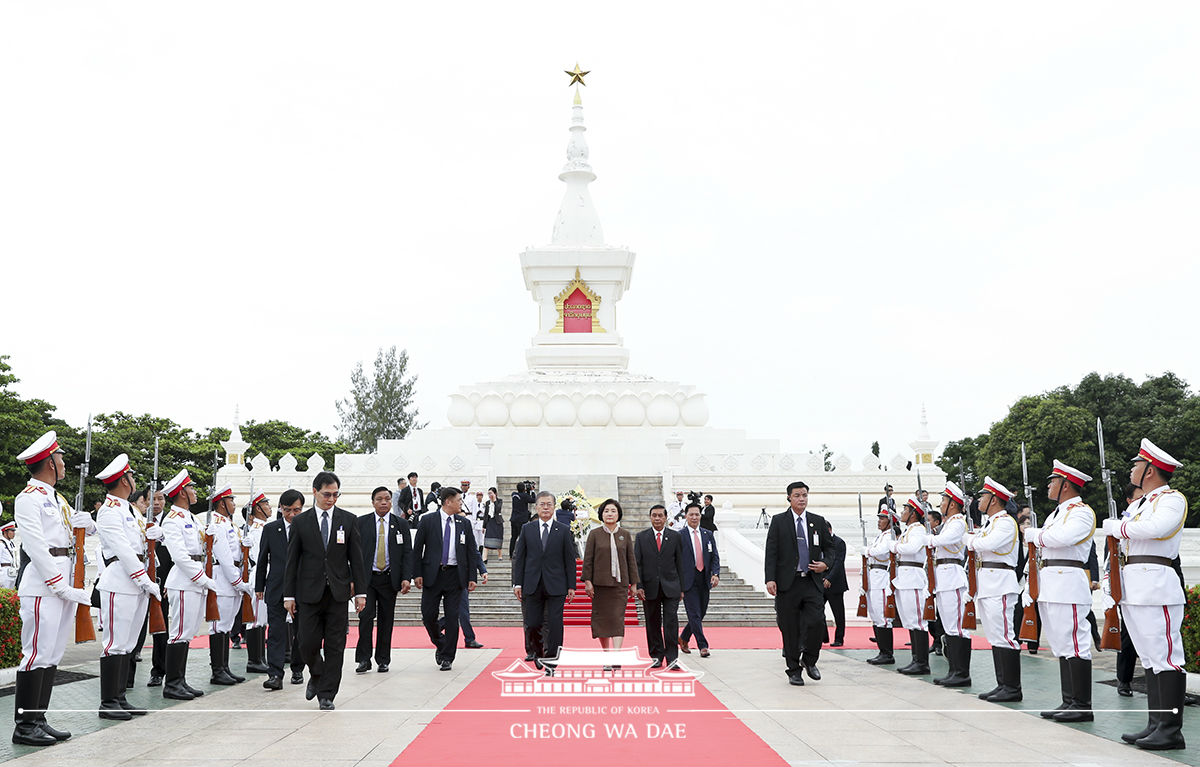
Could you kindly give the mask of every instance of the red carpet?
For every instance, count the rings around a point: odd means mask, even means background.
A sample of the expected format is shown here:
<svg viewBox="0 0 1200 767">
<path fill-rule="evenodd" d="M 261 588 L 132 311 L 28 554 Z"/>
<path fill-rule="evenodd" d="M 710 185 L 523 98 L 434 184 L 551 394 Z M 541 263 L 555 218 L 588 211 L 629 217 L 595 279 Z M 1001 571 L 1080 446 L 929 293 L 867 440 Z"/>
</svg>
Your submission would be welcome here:
<svg viewBox="0 0 1200 767">
<path fill-rule="evenodd" d="M 491 663 L 409 745 L 393 763 L 393 767 L 416 765 L 442 765 L 468 767 L 483 764 L 516 767 L 569 764 L 575 767 L 614 765 L 654 765 L 658 767 L 707 767 L 741 765 L 768 767 L 783 767 L 787 763 L 699 683 L 692 697 L 642 696 L 501 696 L 501 683 L 491 675 L 522 657 L 515 651 L 507 651 Z M 680 709 L 719 709 L 704 713 L 674 713 Z M 596 646 L 589 634 L 587 647 Z M 483 709 L 507 709 L 511 711 L 479 711 Z"/>
</svg>

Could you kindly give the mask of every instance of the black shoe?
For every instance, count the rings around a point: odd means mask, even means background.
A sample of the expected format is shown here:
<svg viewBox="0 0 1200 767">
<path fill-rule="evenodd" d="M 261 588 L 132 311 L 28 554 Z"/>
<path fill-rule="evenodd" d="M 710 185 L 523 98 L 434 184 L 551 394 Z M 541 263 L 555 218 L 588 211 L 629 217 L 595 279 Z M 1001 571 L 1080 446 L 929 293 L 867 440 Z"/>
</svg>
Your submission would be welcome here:
<svg viewBox="0 0 1200 767">
<path fill-rule="evenodd" d="M 650 668 L 655 669 L 662 668 L 664 664 L 664 658 L 656 658 Z"/>
<path fill-rule="evenodd" d="M 380 663 L 377 667 L 377 673 L 387 673 L 390 667 L 388 663 Z"/>
<path fill-rule="evenodd" d="M 1132 697 L 1132 692 L 1130 682 L 1123 682 L 1119 681 L 1117 687 L 1117 695 L 1124 697 Z"/>
<path fill-rule="evenodd" d="M 531 653 L 526 655 L 524 661 L 528 663 L 535 662 L 537 659 L 535 655 Z"/>
<path fill-rule="evenodd" d="M 247 673 L 270 673 L 270 668 L 268 665 L 260 663 L 249 663 L 248 661 L 246 668 Z"/>
<path fill-rule="evenodd" d="M 1073 699 L 1073 694 L 1072 679 L 1066 658 L 1059 658 L 1059 666 L 1061 697 L 1061 704 L 1054 709 L 1041 711 L 1040 716 L 1045 719 L 1054 719 L 1060 712 L 1068 710 L 1072 707 Z"/>
<path fill-rule="evenodd" d="M 474 640 L 465 643 L 464 647 L 468 649 L 480 649 L 484 647 L 484 645 Z"/>
<path fill-rule="evenodd" d="M 188 644 L 182 643 L 167 643 L 165 656 L 166 673 L 162 693 L 163 698 L 175 700 L 191 700 L 196 697 L 186 685 L 184 681 Z"/>
<path fill-rule="evenodd" d="M 442 660 L 438 667 L 442 671 L 448 671 L 452 669 L 452 662 L 449 660 Z"/>
<path fill-rule="evenodd" d="M 319 700 L 319 709 L 323 711 L 331 711 L 335 709 L 334 703 L 331 699 L 323 698 Z"/>
<path fill-rule="evenodd" d="M 291 675 L 290 682 L 291 684 L 296 685 L 303 684 L 304 682 L 303 671 L 293 671 Z"/>
<path fill-rule="evenodd" d="M 1007 702 L 1020 702 L 1023 698 L 1021 683 L 1020 650 L 1001 648 L 999 651 L 1002 685 L 998 691 L 987 698 L 990 702 L 998 703 Z"/>
<path fill-rule="evenodd" d="M 163 681 L 163 676 L 158 674 L 152 674 L 149 679 L 147 686 L 150 687 L 158 687 L 162 685 Z"/>
<path fill-rule="evenodd" d="M 57 744 L 59 741 L 44 731 L 37 722 L 18 722 L 15 727 L 12 737 L 12 742 L 16 744 L 34 746 L 45 746 Z"/>
<path fill-rule="evenodd" d="M 867 660 L 867 663 L 871 665 L 892 665 L 895 663 L 892 644 L 893 637 L 891 628 L 887 627 L 882 628 L 873 626 L 873 635 L 872 639 L 876 642 L 879 648 L 877 655 Z"/>
<path fill-rule="evenodd" d="M 840 647 L 844 646 L 844 642 L 841 640 L 834 640 L 830 645 L 830 647 Z"/>
<path fill-rule="evenodd" d="M 35 746 L 45 746 L 57 744 L 58 740 L 43 730 L 37 718 L 38 714 L 32 713 L 30 709 L 41 708 L 40 701 L 42 681 L 42 675 L 48 669 L 41 668 L 28 671 L 17 671 L 16 676 L 16 684 L 14 694 L 14 709 L 23 711 L 16 715 L 17 720 L 11 741 L 15 744 Z"/>
<path fill-rule="evenodd" d="M 35 707 L 42 710 L 36 716 L 36 721 L 42 731 L 61 742 L 70 739 L 72 735 L 69 731 L 58 730 L 47 723 L 45 711 L 49 706 L 53 690 L 54 679 L 57 672 L 57 665 L 41 670 L 38 703 Z"/>
<path fill-rule="evenodd" d="M 213 667 L 210 682 L 211 684 L 223 686 L 232 686 L 237 684 L 237 680 L 227 673 L 223 667 Z"/>
<path fill-rule="evenodd" d="M 805 684 L 801 670 L 796 672 L 792 672 L 786 673 L 790 684 L 796 686 L 804 686 Z"/>
<path fill-rule="evenodd" d="M 815 681 L 819 681 L 821 678 L 821 674 L 815 665 L 807 665 L 803 667 L 809 678 Z"/>
<path fill-rule="evenodd" d="M 1184 671 L 1164 671 L 1156 674 L 1156 682 L 1158 689 L 1159 707 L 1164 710 L 1158 714 L 1157 727 L 1147 735 L 1135 741 L 1135 745 L 1145 750 L 1173 750 L 1186 748 L 1182 730 L 1186 692 L 1186 677 Z"/>
<path fill-rule="evenodd" d="M 355 670 L 356 673 L 363 673 L 371 670 L 372 665 L 370 661 L 363 661 L 358 663 Z"/>
<path fill-rule="evenodd" d="M 280 676 L 270 675 L 263 683 L 263 688 L 269 690 L 277 691 L 282 689 L 282 677 Z"/>
<path fill-rule="evenodd" d="M 232 649 L 240 650 L 243 649 L 242 646 L 241 639 L 238 637 L 234 637 L 231 641 L 231 645 Z"/>
<path fill-rule="evenodd" d="M 307 685 L 305 693 L 305 700 L 311 700 L 316 697 L 317 693 L 316 683 L 314 679 L 310 679 Z"/>
</svg>

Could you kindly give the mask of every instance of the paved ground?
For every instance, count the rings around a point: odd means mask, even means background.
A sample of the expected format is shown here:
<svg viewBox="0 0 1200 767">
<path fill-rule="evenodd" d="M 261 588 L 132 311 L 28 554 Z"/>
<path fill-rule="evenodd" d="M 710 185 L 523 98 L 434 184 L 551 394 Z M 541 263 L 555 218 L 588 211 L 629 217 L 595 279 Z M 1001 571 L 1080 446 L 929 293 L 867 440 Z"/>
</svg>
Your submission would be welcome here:
<svg viewBox="0 0 1200 767">
<path fill-rule="evenodd" d="M 991 664 L 986 652 L 975 652 L 976 687 L 966 692 L 945 689 L 860 662 L 869 651 L 824 652 L 821 660 L 823 679 L 797 689 L 786 684 L 778 651 L 761 649 L 716 649 L 708 660 L 691 655 L 687 661 L 706 672 L 701 683 L 789 764 L 1023 765 L 1157 765 L 1200 764 L 1200 710 L 1188 709 L 1187 734 L 1193 749 L 1157 756 L 1114 741 L 1121 732 L 1143 726 L 1145 697 L 1119 698 L 1112 687 L 1101 684 L 1106 656 L 1098 665 L 1093 701 L 1100 712 L 1095 724 L 1067 726 L 1040 720 L 1037 710 L 1057 704 L 1057 663 L 1042 656 L 1023 656 L 1024 703 L 1004 707 L 979 701 L 974 693 L 992 684 Z M 260 687 L 261 675 L 232 689 L 208 686 L 207 652 L 193 650 L 190 665 L 191 683 L 212 692 L 197 701 L 166 706 L 157 689 L 145 688 L 145 666 L 129 700 L 162 709 L 128 723 L 104 723 L 94 715 L 98 681 L 90 679 L 56 687 L 52 707 L 76 711 L 51 713 L 52 721 L 77 733 L 71 741 L 46 749 L 11 747 L 3 737 L 0 758 L 18 765 L 87 765 L 91 767 L 154 765 L 353 765 L 379 767 L 392 764 L 417 734 L 497 656 L 497 650 L 460 651 L 453 672 L 438 672 L 429 649 L 394 649 L 391 673 L 355 675 L 349 660 L 336 713 L 322 713 L 303 698 L 303 687 L 286 685 L 282 692 L 268 693 Z M 71 646 L 62 668 L 96 672 L 94 645 Z M 235 669 L 242 666 L 245 653 L 233 652 Z M 497 742 L 496 750 L 529 746 Z M 934 657 L 934 672 L 944 670 L 944 660 Z"/>
</svg>

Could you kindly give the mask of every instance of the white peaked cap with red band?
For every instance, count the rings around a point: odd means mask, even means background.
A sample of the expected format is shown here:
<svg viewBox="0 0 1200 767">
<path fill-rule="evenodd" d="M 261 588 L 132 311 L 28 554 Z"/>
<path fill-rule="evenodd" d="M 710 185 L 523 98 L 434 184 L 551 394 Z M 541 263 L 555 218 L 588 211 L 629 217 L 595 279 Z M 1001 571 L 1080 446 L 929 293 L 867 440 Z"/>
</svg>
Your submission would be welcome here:
<svg viewBox="0 0 1200 767">
<path fill-rule="evenodd" d="M 250 502 L 250 506 L 252 509 L 267 499 L 265 493 L 260 491 L 261 492 L 256 493 Z"/>
<path fill-rule="evenodd" d="M 1049 478 L 1058 477 L 1062 477 L 1079 487 L 1083 487 L 1088 482 L 1094 478 L 1056 459 L 1053 462 L 1053 468 Z"/>
<path fill-rule="evenodd" d="M 1142 438 L 1139 452 L 1134 461 L 1147 461 L 1166 473 L 1172 473 L 1183 464 L 1158 447 L 1148 439 Z"/>
<path fill-rule="evenodd" d="M 17 527 L 15 521 L 11 521 L 1 526 L 0 527 L 0 532 L 6 531 L 11 529 L 15 530 Z"/>
<path fill-rule="evenodd" d="M 107 485 L 117 482 L 122 476 L 130 471 L 129 459 L 127 454 L 123 453 L 115 458 L 103 469 L 96 474 L 96 478 Z"/>
<path fill-rule="evenodd" d="M 44 434 L 18 455 L 17 459 L 29 465 L 34 464 L 48 457 L 55 452 L 64 452 L 58 443 L 56 432 L 52 430 Z"/>
<path fill-rule="evenodd" d="M 186 469 L 183 469 L 163 486 L 163 493 L 169 498 L 173 498 L 185 487 L 193 483 Z"/>
<path fill-rule="evenodd" d="M 1009 490 L 1004 486 L 987 475 L 985 479 L 983 488 L 985 492 L 989 492 L 1000 500 L 1006 502 L 1014 496 L 1013 492 Z"/>
<path fill-rule="evenodd" d="M 948 480 L 942 494 L 949 497 L 954 501 L 961 505 L 965 505 L 964 494 L 962 490 L 952 481 Z"/>
<path fill-rule="evenodd" d="M 906 507 L 910 508 L 922 515 L 926 512 L 919 499 L 915 495 L 908 498 L 905 503 Z"/>
<path fill-rule="evenodd" d="M 895 512 L 893 512 L 890 508 L 884 507 L 877 513 L 877 517 L 883 517 L 888 519 L 892 522 L 898 523 L 899 519 Z"/>
<path fill-rule="evenodd" d="M 227 497 L 233 498 L 233 493 L 231 484 L 225 484 L 214 492 L 210 499 L 215 502 Z"/>
</svg>

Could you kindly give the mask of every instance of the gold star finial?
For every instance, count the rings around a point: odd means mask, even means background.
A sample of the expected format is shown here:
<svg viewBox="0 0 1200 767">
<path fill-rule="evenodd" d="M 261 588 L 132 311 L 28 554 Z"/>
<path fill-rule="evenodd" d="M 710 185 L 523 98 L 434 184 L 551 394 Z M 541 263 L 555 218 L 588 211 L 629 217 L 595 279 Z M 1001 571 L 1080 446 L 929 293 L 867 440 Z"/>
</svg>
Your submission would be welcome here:
<svg viewBox="0 0 1200 767">
<path fill-rule="evenodd" d="M 564 70 L 565 73 L 571 76 L 569 87 L 577 83 L 586 86 L 586 83 L 583 78 L 588 75 L 591 71 L 582 71 L 577 63 L 575 68 L 573 71 L 569 70 Z"/>
</svg>

